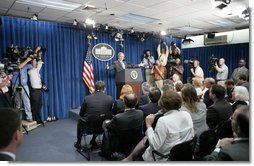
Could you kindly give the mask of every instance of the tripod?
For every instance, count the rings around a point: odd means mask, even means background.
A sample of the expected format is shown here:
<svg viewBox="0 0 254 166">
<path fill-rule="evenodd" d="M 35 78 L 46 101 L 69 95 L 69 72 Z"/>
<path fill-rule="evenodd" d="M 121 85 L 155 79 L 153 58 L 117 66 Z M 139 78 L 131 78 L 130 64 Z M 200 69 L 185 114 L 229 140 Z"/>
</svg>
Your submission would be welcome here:
<svg viewBox="0 0 254 166">
<path fill-rule="evenodd" d="M 30 98 L 28 92 L 28 86 L 24 87 L 24 85 L 22 85 L 21 80 L 22 79 L 24 80 L 23 76 L 21 79 L 21 71 L 23 69 L 18 69 L 20 70 L 15 72 L 18 72 L 16 79 L 14 82 L 13 91 L 13 96 L 12 96 L 14 100 L 15 105 L 14 106 L 20 110 L 21 116 L 22 118 L 22 112 L 25 111 L 25 108 L 28 109 L 31 109 L 30 103 Z M 32 119 L 32 114 L 31 110 L 29 111 L 31 112 L 26 112 L 26 117 L 27 115 L 29 119 Z M 25 129 L 26 133 L 28 133 L 27 129 L 23 125 L 21 126 Z M 18 79 L 18 83 L 17 85 L 17 81 Z"/>
</svg>

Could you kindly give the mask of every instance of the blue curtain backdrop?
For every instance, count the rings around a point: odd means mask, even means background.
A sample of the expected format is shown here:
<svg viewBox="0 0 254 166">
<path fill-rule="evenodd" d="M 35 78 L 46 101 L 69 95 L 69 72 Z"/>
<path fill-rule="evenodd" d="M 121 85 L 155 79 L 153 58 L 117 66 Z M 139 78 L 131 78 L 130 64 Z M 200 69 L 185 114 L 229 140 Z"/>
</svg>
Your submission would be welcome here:
<svg viewBox="0 0 254 166">
<path fill-rule="evenodd" d="M 43 100 L 42 117 L 46 118 L 50 113 L 59 118 L 67 118 L 71 108 L 75 108 L 80 106 L 85 96 L 89 94 L 88 90 L 82 78 L 83 64 L 87 48 L 87 32 L 83 29 L 64 24 L 40 21 L 34 21 L 20 18 L 16 18 L 1 16 L 2 25 L 0 27 L 0 59 L 6 56 L 6 48 L 12 44 L 22 47 L 30 46 L 33 50 L 37 45 L 41 45 L 47 48 L 47 50 L 43 56 L 44 65 L 41 72 L 42 80 L 48 85 L 49 91 L 43 94 Z M 107 94 L 112 95 L 115 99 L 116 89 L 114 79 L 115 73 L 112 71 L 106 71 L 105 69 L 106 63 L 110 65 L 117 59 L 117 54 L 120 49 L 119 42 L 116 42 L 109 33 L 97 33 L 98 39 L 92 42 L 93 46 L 98 43 L 106 43 L 112 46 L 115 50 L 115 55 L 113 59 L 107 62 L 103 62 L 93 58 L 93 64 L 95 81 L 102 80 L 106 82 L 107 86 Z M 134 37 L 128 36 L 124 36 L 124 51 L 126 61 L 133 64 L 137 64 L 141 62 L 143 55 L 143 51 L 146 49 L 151 49 L 153 55 L 157 58 L 156 48 L 160 40 L 159 38 L 148 38 L 143 42 Z M 172 41 L 175 41 L 179 47 L 180 45 L 180 39 L 169 38 L 165 37 L 164 39 L 168 44 Z"/>
<path fill-rule="evenodd" d="M 225 59 L 225 63 L 228 67 L 229 71 L 229 73 L 228 77 L 230 78 L 232 73 L 234 69 L 238 67 L 239 61 L 242 58 L 246 60 L 246 66 L 248 69 L 249 65 L 249 43 L 242 43 L 240 44 L 234 44 L 220 45 L 214 46 L 202 47 L 196 48 L 182 49 L 182 62 L 186 59 L 188 60 L 193 59 L 191 60 L 196 59 L 200 61 L 200 65 L 204 71 L 205 78 L 206 77 L 215 77 L 217 72 L 213 71 L 215 70 L 209 71 L 208 64 L 209 58 L 213 55 L 217 58 L 223 58 Z M 185 70 L 184 74 L 185 82 L 187 77 L 191 77 L 191 74 L 190 69 L 188 66 L 184 65 L 184 70 Z"/>
</svg>

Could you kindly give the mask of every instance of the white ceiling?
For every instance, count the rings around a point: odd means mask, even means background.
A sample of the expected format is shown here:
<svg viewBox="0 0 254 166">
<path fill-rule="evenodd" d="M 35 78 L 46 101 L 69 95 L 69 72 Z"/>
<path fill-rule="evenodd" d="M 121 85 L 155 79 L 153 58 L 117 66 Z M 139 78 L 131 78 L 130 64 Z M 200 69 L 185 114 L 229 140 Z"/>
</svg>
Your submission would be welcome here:
<svg viewBox="0 0 254 166">
<path fill-rule="evenodd" d="M 249 22 L 236 16 L 230 16 L 229 13 L 234 13 L 234 11 L 240 8 L 246 8 L 250 5 L 248 0 L 231 0 L 231 3 L 225 8 L 227 11 L 216 8 L 212 8 L 211 0 L 53 0 L 55 1 L 70 2 L 78 4 L 80 7 L 73 10 L 67 10 L 52 8 L 45 3 L 45 5 L 33 5 L 32 3 L 24 4 L 17 1 L 19 0 L 0 0 L 0 15 L 6 15 L 20 17 L 31 18 L 35 12 L 38 16 L 39 20 L 43 20 L 60 22 L 71 23 L 76 19 L 77 19 L 79 23 L 83 24 L 86 18 L 91 18 L 95 20 L 97 26 L 100 24 L 112 26 L 121 29 L 131 29 L 133 26 L 135 31 L 144 32 L 158 32 L 165 29 L 167 33 L 177 37 L 181 37 L 185 35 L 191 35 L 202 34 L 210 32 L 219 32 L 245 28 L 249 27 Z M 145 23 L 135 22 L 128 20 L 124 20 L 125 16 L 131 14 L 143 16 L 155 19 L 155 21 L 151 23 Z M 93 5 L 97 9 L 86 11 L 81 9 L 86 5 Z M 196 28 L 200 30 L 191 31 L 191 28 Z M 114 16 L 111 15 L 113 12 Z"/>
</svg>

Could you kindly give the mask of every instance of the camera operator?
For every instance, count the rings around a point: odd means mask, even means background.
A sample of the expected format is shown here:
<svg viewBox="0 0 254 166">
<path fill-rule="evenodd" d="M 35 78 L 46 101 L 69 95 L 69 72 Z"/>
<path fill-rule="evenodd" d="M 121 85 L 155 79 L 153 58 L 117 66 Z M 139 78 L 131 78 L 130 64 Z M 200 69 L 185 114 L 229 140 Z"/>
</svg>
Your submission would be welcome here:
<svg viewBox="0 0 254 166">
<path fill-rule="evenodd" d="M 160 61 L 158 60 L 157 59 L 154 65 L 151 70 L 151 74 L 155 75 L 154 76 L 155 83 L 158 88 L 161 89 L 163 87 L 163 83 L 165 70 L 164 66 L 162 66 Z"/>
<path fill-rule="evenodd" d="M 15 102 L 16 108 L 17 108 L 21 109 L 21 105 L 22 101 L 23 101 L 25 113 L 26 115 L 26 119 L 28 122 L 32 122 L 32 115 L 30 102 L 29 95 L 30 95 L 29 90 L 27 83 L 28 79 L 28 71 L 32 66 L 32 65 L 28 63 L 32 60 L 32 58 L 28 56 L 27 58 L 23 59 L 22 60 L 22 61 L 17 67 L 18 70 L 14 71 L 13 74 L 12 84 L 14 95 L 15 93 Z M 21 93 L 21 97 L 20 95 L 19 93 Z"/>
<path fill-rule="evenodd" d="M 175 42 L 171 42 L 170 44 L 169 51 L 170 56 L 174 59 L 175 59 L 179 58 L 180 60 L 181 51 L 179 47 L 178 48 Z M 172 50 L 172 47 L 174 47 L 174 50 Z"/>
<path fill-rule="evenodd" d="M 30 80 L 31 88 L 31 94 L 30 92 L 31 100 L 31 107 L 34 119 L 38 124 L 40 123 L 44 124 L 43 123 L 41 119 L 41 115 L 42 99 L 42 83 L 40 73 L 41 68 L 43 64 L 43 62 L 41 59 L 41 54 L 42 54 L 40 45 L 38 46 L 35 51 L 33 55 L 31 57 L 34 59 L 31 61 L 32 67 L 28 72 Z M 38 63 L 37 61 L 38 59 Z"/>
<path fill-rule="evenodd" d="M 178 57 L 175 61 L 172 61 L 175 63 L 170 63 L 170 65 L 169 72 L 171 81 L 174 74 L 180 75 L 179 76 L 181 81 L 183 81 L 183 75 L 184 69 L 182 65 L 181 66 L 181 61 Z"/>
<path fill-rule="evenodd" d="M 228 76 L 228 68 L 225 64 L 225 60 L 224 58 L 220 58 L 219 61 L 219 67 L 216 61 L 214 68 L 217 72 L 216 77 L 217 84 L 224 85 L 226 80 L 227 80 Z"/>
<path fill-rule="evenodd" d="M 154 85 L 154 79 L 152 73 L 151 75 L 151 70 L 155 61 L 154 57 L 151 55 L 151 51 L 148 49 L 144 51 L 144 55 L 142 63 L 142 65 L 145 69 L 146 76 L 146 80 L 150 85 Z"/>
<path fill-rule="evenodd" d="M 199 66 L 200 62 L 198 60 L 194 60 L 193 65 L 194 63 L 194 67 L 190 69 L 191 72 L 193 77 L 196 77 L 201 79 L 204 80 L 204 74 L 203 69 Z"/>
</svg>

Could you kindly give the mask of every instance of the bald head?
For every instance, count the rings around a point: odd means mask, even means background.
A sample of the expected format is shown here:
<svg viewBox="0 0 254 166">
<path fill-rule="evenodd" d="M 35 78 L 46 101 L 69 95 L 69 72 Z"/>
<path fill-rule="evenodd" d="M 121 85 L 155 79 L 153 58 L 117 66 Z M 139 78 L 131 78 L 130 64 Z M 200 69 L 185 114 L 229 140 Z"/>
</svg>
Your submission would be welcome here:
<svg viewBox="0 0 254 166">
<path fill-rule="evenodd" d="M 124 103 L 127 108 L 135 108 L 135 107 L 137 103 L 137 97 L 135 93 L 129 93 L 125 95 L 124 98 Z"/>
</svg>

